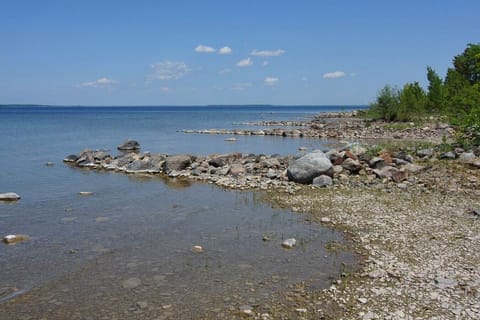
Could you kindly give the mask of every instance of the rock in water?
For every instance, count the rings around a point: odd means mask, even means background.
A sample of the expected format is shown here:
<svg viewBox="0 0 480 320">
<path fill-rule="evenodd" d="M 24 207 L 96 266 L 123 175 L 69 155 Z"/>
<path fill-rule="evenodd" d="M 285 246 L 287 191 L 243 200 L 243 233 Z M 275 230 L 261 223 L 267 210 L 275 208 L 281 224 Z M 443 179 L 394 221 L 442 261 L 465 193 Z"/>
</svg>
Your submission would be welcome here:
<svg viewBox="0 0 480 320">
<path fill-rule="evenodd" d="M 321 175 L 332 175 L 333 171 L 333 166 L 330 160 L 322 151 L 317 150 L 307 154 L 304 156 L 292 162 L 289 166 L 287 170 L 287 175 L 290 180 L 298 183 L 309 184 L 313 183 L 313 179 Z"/>
<path fill-rule="evenodd" d="M 70 162 L 72 163 L 77 161 L 79 157 L 76 155 L 72 154 L 67 156 L 62 160 L 65 162 Z"/>
<path fill-rule="evenodd" d="M 16 201 L 20 199 L 20 196 L 18 194 L 11 192 L 7 192 L 9 193 L 4 193 L 0 194 L 0 201 Z"/>
<path fill-rule="evenodd" d="M 290 249 L 294 247 L 296 244 L 296 239 L 292 238 L 291 238 L 284 240 L 282 243 L 282 247 Z"/>
<path fill-rule="evenodd" d="M 192 247 L 192 251 L 196 253 L 202 253 L 204 251 L 202 246 L 198 245 L 196 245 Z"/>
<path fill-rule="evenodd" d="M 127 140 L 117 147 L 118 150 L 127 151 L 131 151 L 138 150 L 140 149 L 140 145 L 139 142 L 129 139 L 131 140 Z"/>
<path fill-rule="evenodd" d="M 189 155 L 174 155 L 176 156 L 171 156 L 166 158 L 166 160 L 164 164 L 164 170 L 165 172 L 176 171 L 180 171 L 185 169 L 191 164 L 194 157 L 193 157 Z"/>
<path fill-rule="evenodd" d="M 122 286 L 123 288 L 128 289 L 133 289 L 141 285 L 142 281 L 138 278 L 133 277 L 123 281 Z"/>
<path fill-rule="evenodd" d="M 19 234 L 15 235 L 8 235 L 3 238 L 3 242 L 7 244 L 12 244 L 24 241 L 29 239 L 30 238 L 26 235 Z"/>
</svg>

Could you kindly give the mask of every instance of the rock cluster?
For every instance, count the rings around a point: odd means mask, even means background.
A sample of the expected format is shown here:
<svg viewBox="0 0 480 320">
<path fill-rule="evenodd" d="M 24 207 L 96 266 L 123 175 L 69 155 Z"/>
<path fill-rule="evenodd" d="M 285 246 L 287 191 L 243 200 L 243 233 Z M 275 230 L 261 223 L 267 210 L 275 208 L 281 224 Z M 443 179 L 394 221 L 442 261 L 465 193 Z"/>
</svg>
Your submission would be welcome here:
<svg viewBox="0 0 480 320">
<path fill-rule="evenodd" d="M 113 156 L 102 150 L 85 150 L 76 155 L 69 155 L 63 160 L 77 167 L 122 172 L 129 174 L 162 174 L 172 178 L 181 177 L 213 183 L 225 187 L 239 189 L 255 189 L 284 188 L 294 192 L 297 184 L 312 184 L 319 187 L 327 187 L 333 185 L 349 183 L 350 179 L 360 180 L 365 184 L 375 184 L 392 181 L 398 183 L 406 180 L 411 176 L 427 168 L 413 163 L 414 156 L 403 153 L 391 154 L 386 152 L 382 152 L 376 155 L 371 155 L 363 148 L 355 144 L 342 150 L 331 150 L 325 153 L 317 150 L 306 154 L 298 158 L 291 156 L 244 155 L 240 153 L 218 154 L 206 156 L 154 154 L 150 153 L 128 152 Z M 472 163 L 476 161 L 474 156 L 473 160 L 469 158 Z"/>
<path fill-rule="evenodd" d="M 414 123 L 405 123 L 399 125 L 400 129 L 388 123 L 381 121 L 372 122 L 358 117 L 356 112 L 334 112 L 332 113 L 320 114 L 309 120 L 299 122 L 285 121 L 267 121 L 252 123 L 246 125 L 264 127 L 260 129 L 215 129 L 193 130 L 180 130 L 185 133 L 210 134 L 247 135 L 277 136 L 284 137 L 299 137 L 341 139 L 392 139 L 432 141 L 438 143 L 442 141 L 443 137 L 449 139 L 455 134 L 455 130 L 447 124 L 442 123 L 434 119 L 429 123 L 420 127 Z"/>
</svg>

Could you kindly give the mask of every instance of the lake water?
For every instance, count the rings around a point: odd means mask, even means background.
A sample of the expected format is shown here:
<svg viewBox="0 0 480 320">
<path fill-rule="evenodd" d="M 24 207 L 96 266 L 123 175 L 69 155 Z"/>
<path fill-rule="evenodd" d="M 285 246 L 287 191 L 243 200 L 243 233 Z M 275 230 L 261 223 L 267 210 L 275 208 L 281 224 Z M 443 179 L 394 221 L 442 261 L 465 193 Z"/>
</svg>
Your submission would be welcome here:
<svg viewBox="0 0 480 320">
<path fill-rule="evenodd" d="M 353 262 L 350 253 L 331 253 L 325 247 L 329 241 L 343 241 L 340 233 L 307 222 L 308 217 L 275 208 L 261 200 L 261 193 L 229 191 L 210 185 L 155 177 L 135 177 L 121 174 L 81 170 L 64 165 L 61 160 L 68 154 L 77 153 L 85 148 L 110 150 L 114 154 L 117 145 L 127 138 L 134 138 L 142 144 L 142 151 L 172 154 L 190 153 L 203 155 L 232 152 L 264 154 L 296 154 L 299 147 L 323 148 L 328 141 L 260 136 L 237 137 L 236 143 L 225 143 L 225 136 L 183 134 L 180 129 L 243 128 L 239 123 L 267 120 L 301 120 L 320 112 L 348 110 L 340 107 L 248 107 L 230 106 L 196 107 L 11 107 L 0 107 L 0 135 L 4 138 L 0 148 L 0 192 L 16 192 L 22 196 L 21 200 L 12 204 L 0 203 L 0 236 L 11 234 L 28 234 L 30 239 L 17 245 L 0 245 L 0 319 L 187 319 L 199 317 L 210 318 L 246 304 L 260 307 L 293 284 L 304 281 L 315 287 L 328 286 L 329 277 L 338 273 L 342 262 Z M 294 250 L 284 250 L 280 245 L 282 239 L 295 237 L 300 243 Z M 204 249 L 204 253 L 193 253 L 191 247 L 200 244 Z M 94 195 L 86 197 L 77 194 L 81 191 L 91 191 Z M 268 235 L 271 241 L 262 241 L 263 235 Z"/>
</svg>

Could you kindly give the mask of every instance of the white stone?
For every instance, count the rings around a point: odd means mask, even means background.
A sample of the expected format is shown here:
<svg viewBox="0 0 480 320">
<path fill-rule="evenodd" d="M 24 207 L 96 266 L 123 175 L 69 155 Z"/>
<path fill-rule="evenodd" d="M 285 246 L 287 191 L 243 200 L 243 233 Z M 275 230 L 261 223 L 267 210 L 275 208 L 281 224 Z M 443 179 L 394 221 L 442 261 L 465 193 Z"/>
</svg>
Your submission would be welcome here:
<svg viewBox="0 0 480 320">
<path fill-rule="evenodd" d="M 200 253 L 204 251 L 202 246 L 198 245 L 196 245 L 192 247 L 192 251 L 196 253 Z"/>
<path fill-rule="evenodd" d="M 288 238 L 290 239 L 287 239 L 282 242 L 282 246 L 285 248 L 293 248 L 296 244 L 296 239 L 292 238 Z"/>
<path fill-rule="evenodd" d="M 15 201 L 20 199 L 20 196 L 18 194 L 11 192 L 7 192 L 9 193 L 4 193 L 0 194 L 0 201 Z"/>
<path fill-rule="evenodd" d="M 357 299 L 360 303 L 365 304 L 369 301 L 365 298 L 359 298 Z"/>
</svg>

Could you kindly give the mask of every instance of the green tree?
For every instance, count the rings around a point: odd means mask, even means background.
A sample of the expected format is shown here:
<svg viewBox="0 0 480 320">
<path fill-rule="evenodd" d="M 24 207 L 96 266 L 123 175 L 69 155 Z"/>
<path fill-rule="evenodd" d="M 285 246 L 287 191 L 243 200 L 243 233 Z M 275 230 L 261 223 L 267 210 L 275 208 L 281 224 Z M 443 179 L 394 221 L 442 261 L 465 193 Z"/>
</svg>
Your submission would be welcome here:
<svg viewBox="0 0 480 320">
<path fill-rule="evenodd" d="M 426 99 L 427 97 L 425 92 L 418 82 L 404 84 L 403 89 L 399 93 L 399 103 L 396 112 L 395 119 L 401 121 L 410 121 L 424 115 L 425 111 Z"/>
<path fill-rule="evenodd" d="M 427 67 L 427 78 L 429 82 L 428 89 L 426 104 L 426 108 L 428 112 L 432 112 L 439 113 L 444 111 L 446 106 L 445 105 L 445 99 L 446 97 L 444 84 L 442 80 L 438 75 L 431 67 Z"/>
<path fill-rule="evenodd" d="M 398 89 L 392 87 L 386 84 L 379 92 L 377 96 L 376 101 L 370 105 L 370 115 L 375 118 L 383 119 L 387 121 L 395 120 L 396 114 L 397 109 L 399 104 L 399 94 Z"/>
<path fill-rule="evenodd" d="M 463 53 L 454 57 L 453 63 L 455 70 L 463 76 L 465 80 L 469 81 L 472 85 L 480 82 L 480 44 L 473 44 L 469 43 Z"/>
</svg>

